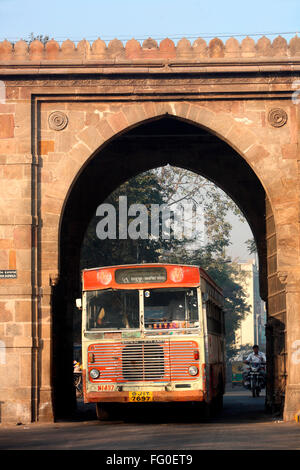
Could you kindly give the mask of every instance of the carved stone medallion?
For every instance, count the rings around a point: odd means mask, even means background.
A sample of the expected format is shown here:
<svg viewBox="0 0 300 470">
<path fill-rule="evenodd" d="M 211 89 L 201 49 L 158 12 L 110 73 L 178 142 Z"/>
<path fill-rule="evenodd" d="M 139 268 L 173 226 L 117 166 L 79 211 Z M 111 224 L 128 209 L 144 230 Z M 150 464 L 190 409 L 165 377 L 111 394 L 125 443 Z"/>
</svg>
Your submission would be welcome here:
<svg viewBox="0 0 300 470">
<path fill-rule="evenodd" d="M 68 118 L 66 114 L 60 111 L 54 111 L 49 115 L 48 119 L 49 127 L 54 130 L 58 131 L 62 130 L 67 126 L 68 122 Z"/>
<path fill-rule="evenodd" d="M 283 109 L 279 108 L 274 108 L 269 111 L 268 118 L 270 124 L 274 127 L 280 127 L 286 124 L 288 118 L 287 114 Z"/>
</svg>

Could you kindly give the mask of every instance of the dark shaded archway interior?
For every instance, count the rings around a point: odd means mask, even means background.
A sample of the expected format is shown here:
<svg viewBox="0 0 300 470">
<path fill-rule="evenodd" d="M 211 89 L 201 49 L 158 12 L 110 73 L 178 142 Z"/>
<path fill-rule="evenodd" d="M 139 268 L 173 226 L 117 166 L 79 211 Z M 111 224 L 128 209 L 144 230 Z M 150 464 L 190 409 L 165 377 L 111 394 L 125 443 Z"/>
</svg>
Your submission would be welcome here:
<svg viewBox="0 0 300 470">
<path fill-rule="evenodd" d="M 267 295 L 265 216 L 265 192 L 258 178 L 243 158 L 231 147 L 219 138 L 199 127 L 173 117 L 163 117 L 142 124 L 117 137 L 96 153 L 82 170 L 68 196 L 61 221 L 60 240 L 60 276 L 58 284 L 54 289 L 52 298 L 53 318 L 53 374 L 54 408 L 56 417 L 71 414 L 75 399 L 72 393 L 72 316 L 76 297 L 80 297 L 80 277 L 79 266 L 81 246 L 86 229 L 99 204 L 103 202 L 108 195 L 124 182 L 140 173 L 150 169 L 168 164 L 185 168 L 200 174 L 212 181 L 227 193 L 237 204 L 247 219 L 256 241 L 259 253 L 261 298 L 266 299 Z"/>
</svg>

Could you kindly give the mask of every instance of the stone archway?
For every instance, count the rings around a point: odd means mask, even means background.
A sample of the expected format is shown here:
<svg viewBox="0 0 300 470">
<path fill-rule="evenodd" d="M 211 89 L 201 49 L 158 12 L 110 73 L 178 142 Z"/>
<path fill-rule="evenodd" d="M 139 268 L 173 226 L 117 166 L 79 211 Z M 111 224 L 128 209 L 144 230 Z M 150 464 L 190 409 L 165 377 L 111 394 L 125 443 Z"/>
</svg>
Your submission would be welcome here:
<svg viewBox="0 0 300 470">
<path fill-rule="evenodd" d="M 94 152 L 78 176 L 67 196 L 60 226 L 60 279 L 54 288 L 54 328 L 56 339 L 54 362 L 59 363 L 60 371 L 54 366 L 55 376 L 54 388 L 58 414 L 67 411 L 65 404 L 72 403 L 70 396 L 71 368 L 66 364 L 71 364 L 72 356 L 71 342 L 69 346 L 65 336 L 58 333 L 68 331 L 72 329 L 72 312 L 76 296 L 80 295 L 79 289 L 79 252 L 85 229 L 96 208 L 110 192 L 117 188 L 120 184 L 136 174 L 151 168 L 169 163 L 184 167 L 202 174 L 221 186 L 238 203 L 248 220 L 258 244 L 261 273 L 261 295 L 267 301 L 269 284 L 267 280 L 267 254 L 265 226 L 265 192 L 258 178 L 242 157 L 228 144 L 215 135 L 191 121 L 167 114 L 156 116 L 128 129 Z M 272 362 L 270 373 L 268 401 L 270 407 L 282 407 L 282 380 L 279 376 L 286 364 L 274 367 Z M 274 337 L 279 328 L 275 327 L 273 320 L 271 337 Z M 269 317 L 277 313 L 276 308 L 272 306 Z M 269 270 L 269 280 L 277 273 Z M 274 392 L 278 395 L 276 404 L 273 398 Z M 268 215 L 273 214 L 269 206 Z M 70 312 L 62 316 L 61 311 Z M 68 358 L 65 362 L 60 359 L 62 357 Z M 152 143 L 157 138 L 157 144 Z M 65 292 L 71 294 L 66 297 Z M 272 350 L 273 355 L 276 346 Z"/>
</svg>

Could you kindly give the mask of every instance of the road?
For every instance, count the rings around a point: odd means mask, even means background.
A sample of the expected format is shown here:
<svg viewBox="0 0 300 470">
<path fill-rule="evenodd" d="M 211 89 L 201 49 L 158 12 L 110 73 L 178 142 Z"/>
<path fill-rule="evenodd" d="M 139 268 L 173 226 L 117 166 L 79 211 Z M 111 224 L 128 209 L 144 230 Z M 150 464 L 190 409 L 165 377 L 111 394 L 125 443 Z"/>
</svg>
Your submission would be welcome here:
<svg viewBox="0 0 300 470">
<path fill-rule="evenodd" d="M 224 409 L 221 415 L 208 421 L 200 421 L 195 414 L 184 412 L 178 415 L 176 407 L 166 411 L 150 409 L 150 414 L 138 412 L 124 419 L 118 421 L 98 422 L 95 415 L 94 406 L 88 405 L 85 409 L 81 403 L 76 418 L 71 422 L 58 422 L 47 425 L 34 423 L 29 425 L 9 426 L 0 425 L 0 449 L 13 450 L 20 449 L 52 449 L 119 450 L 170 450 L 177 451 L 205 449 L 210 450 L 238 450 L 271 449 L 300 450 L 300 425 L 295 423 L 284 423 L 281 419 L 265 414 L 264 409 L 264 397 L 252 398 L 249 392 L 242 390 L 234 390 L 226 393 L 224 400 Z"/>
</svg>

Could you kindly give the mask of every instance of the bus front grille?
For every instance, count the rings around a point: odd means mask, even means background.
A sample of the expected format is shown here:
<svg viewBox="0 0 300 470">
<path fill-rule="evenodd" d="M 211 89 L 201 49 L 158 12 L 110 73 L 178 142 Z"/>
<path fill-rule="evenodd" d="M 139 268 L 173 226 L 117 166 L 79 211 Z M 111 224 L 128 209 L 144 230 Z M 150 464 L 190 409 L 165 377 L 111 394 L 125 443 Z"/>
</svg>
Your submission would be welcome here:
<svg viewBox="0 0 300 470">
<path fill-rule="evenodd" d="M 163 347 L 160 345 L 148 343 L 150 344 L 137 344 L 127 345 L 123 348 L 122 355 L 122 375 L 125 380 L 132 381 L 157 380 L 162 379 L 165 373 L 164 354 Z"/>
</svg>

